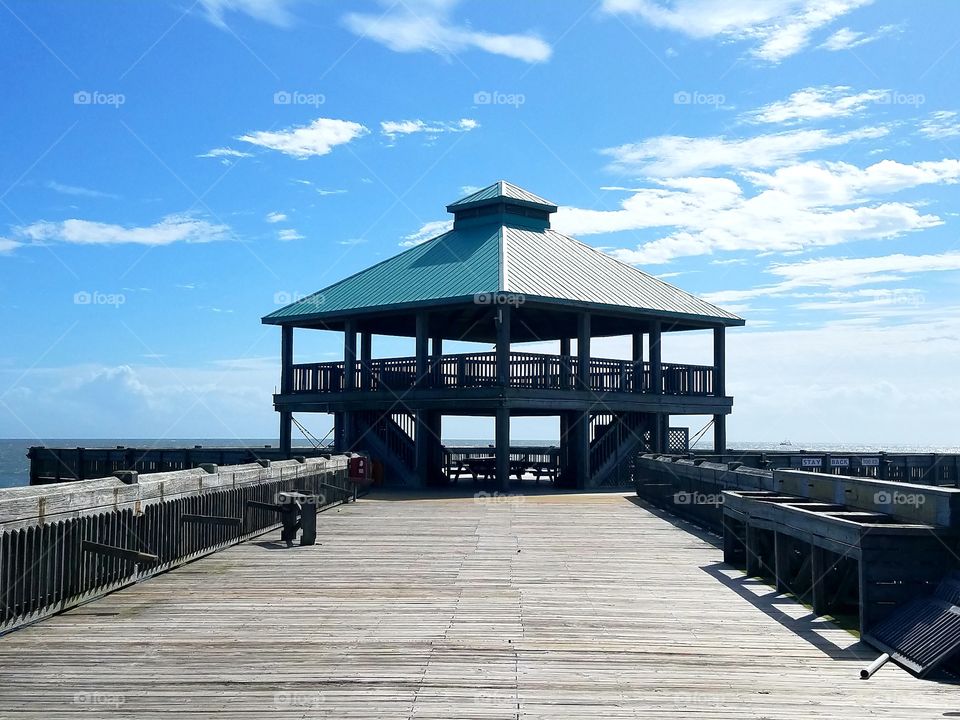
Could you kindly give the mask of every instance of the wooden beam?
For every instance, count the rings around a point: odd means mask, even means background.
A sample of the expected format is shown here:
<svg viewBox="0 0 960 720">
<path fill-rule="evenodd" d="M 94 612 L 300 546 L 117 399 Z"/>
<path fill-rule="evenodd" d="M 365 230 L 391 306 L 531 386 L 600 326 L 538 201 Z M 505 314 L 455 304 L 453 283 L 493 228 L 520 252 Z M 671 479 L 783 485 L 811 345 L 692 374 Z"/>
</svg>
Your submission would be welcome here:
<svg viewBox="0 0 960 720">
<path fill-rule="evenodd" d="M 184 514 L 180 516 L 181 522 L 216 525 L 239 526 L 243 524 L 243 518 L 236 517 L 222 516 L 191 514 Z"/>
<path fill-rule="evenodd" d="M 82 551 L 113 557 L 138 563 L 156 563 L 160 558 L 156 555 L 94 542 L 85 540 L 82 544 Z"/>
<path fill-rule="evenodd" d="M 275 512 L 281 512 L 283 511 L 280 505 L 251 500 L 246 503 L 248 507 Z"/>
</svg>

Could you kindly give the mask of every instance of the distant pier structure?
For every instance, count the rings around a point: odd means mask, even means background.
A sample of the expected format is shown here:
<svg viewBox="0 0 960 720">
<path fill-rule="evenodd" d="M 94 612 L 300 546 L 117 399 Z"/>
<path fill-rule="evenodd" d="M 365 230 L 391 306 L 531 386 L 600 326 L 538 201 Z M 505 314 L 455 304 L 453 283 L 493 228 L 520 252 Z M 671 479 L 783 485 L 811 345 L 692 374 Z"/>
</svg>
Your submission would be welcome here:
<svg viewBox="0 0 960 720">
<path fill-rule="evenodd" d="M 745 324 L 741 318 L 550 228 L 557 205 L 510 183 L 500 181 L 446 206 L 453 215 L 453 229 L 265 316 L 262 322 L 281 326 L 281 386 L 273 401 L 280 416 L 281 451 L 290 451 L 294 413 L 333 413 L 337 449 L 364 451 L 382 462 L 390 485 L 424 487 L 448 482 L 448 455 L 440 440 L 444 415 L 495 417 L 495 446 L 473 460 L 473 470 L 489 462 L 490 477 L 503 488 L 526 464 L 510 448 L 510 418 L 526 416 L 557 416 L 560 420 L 560 441 L 555 480 L 566 487 L 589 488 L 617 484 L 624 467 L 640 451 L 686 450 L 686 431 L 670 432 L 671 415 L 712 415 L 715 448 L 725 449 L 725 425 L 733 403 L 725 388 L 725 328 Z M 690 330 L 712 330 L 712 364 L 703 366 L 662 362 L 664 336 Z M 331 331 L 344 334 L 342 362 L 294 363 L 294 329 Z M 374 336 L 412 337 L 416 353 L 410 357 L 374 357 Z M 611 336 L 631 337 L 631 360 L 594 357 L 592 340 Z M 559 342 L 558 355 L 513 351 L 514 343 Z M 444 346 L 457 342 L 492 344 L 491 351 L 444 353 Z"/>
</svg>

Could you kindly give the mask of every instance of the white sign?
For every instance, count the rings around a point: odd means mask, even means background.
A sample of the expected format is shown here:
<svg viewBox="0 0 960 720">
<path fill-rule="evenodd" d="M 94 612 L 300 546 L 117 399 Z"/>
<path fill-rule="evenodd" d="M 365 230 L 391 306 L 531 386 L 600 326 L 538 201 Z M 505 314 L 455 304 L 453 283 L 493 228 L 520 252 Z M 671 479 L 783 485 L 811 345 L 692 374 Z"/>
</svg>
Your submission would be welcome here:
<svg viewBox="0 0 960 720">
<path fill-rule="evenodd" d="M 879 466 L 880 463 L 880 459 L 876 457 L 869 457 L 865 458 L 861 458 L 859 463 L 863 466 Z"/>
<path fill-rule="evenodd" d="M 801 467 L 820 467 L 822 463 L 822 458 L 816 457 L 806 457 L 801 459 Z"/>
<path fill-rule="evenodd" d="M 830 463 L 831 467 L 849 467 L 850 463 L 849 458 L 831 458 Z"/>
</svg>

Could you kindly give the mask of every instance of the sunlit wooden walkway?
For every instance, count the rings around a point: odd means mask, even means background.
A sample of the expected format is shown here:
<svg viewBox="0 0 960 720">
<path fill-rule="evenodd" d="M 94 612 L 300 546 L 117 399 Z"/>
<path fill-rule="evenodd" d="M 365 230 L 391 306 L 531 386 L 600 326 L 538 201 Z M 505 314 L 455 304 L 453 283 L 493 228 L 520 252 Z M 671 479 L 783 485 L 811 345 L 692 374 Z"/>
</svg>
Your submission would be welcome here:
<svg viewBox="0 0 960 720">
<path fill-rule="evenodd" d="M 287 550 L 265 539 L 229 549 L 0 639 L 0 718 L 127 717 L 145 719 L 173 711 L 192 717 L 269 718 L 805 718 L 932 718 L 960 712 L 960 687 L 917 680 L 889 663 L 871 681 L 859 681 L 858 670 L 877 654 L 792 601 L 724 566 L 714 545 L 620 495 L 547 495 L 513 499 L 409 499 L 383 495 L 331 510 L 320 517 L 320 546 Z"/>
</svg>

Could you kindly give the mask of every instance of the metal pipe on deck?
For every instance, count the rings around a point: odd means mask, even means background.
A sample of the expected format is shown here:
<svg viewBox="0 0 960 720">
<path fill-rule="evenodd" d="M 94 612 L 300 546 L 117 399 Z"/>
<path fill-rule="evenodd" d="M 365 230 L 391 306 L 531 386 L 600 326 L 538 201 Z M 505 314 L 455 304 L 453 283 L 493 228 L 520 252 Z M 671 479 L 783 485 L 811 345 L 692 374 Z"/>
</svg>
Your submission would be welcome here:
<svg viewBox="0 0 960 720">
<path fill-rule="evenodd" d="M 863 680 L 869 679 L 874 674 L 889 661 L 890 657 L 889 653 L 883 653 L 869 665 L 860 671 L 860 678 Z"/>
</svg>

